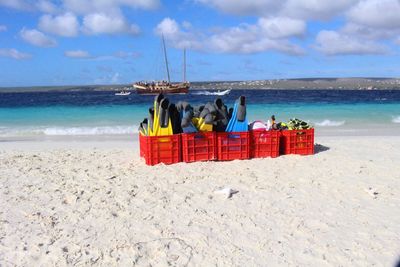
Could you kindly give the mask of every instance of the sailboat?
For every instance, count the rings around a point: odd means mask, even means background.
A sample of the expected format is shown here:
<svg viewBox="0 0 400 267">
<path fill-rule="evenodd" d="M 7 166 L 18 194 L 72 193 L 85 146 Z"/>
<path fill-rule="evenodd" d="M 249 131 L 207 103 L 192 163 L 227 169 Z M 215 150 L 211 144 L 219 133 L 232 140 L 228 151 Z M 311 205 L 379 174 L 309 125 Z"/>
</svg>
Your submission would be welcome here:
<svg viewBox="0 0 400 267">
<path fill-rule="evenodd" d="M 183 50 L 183 82 L 177 83 L 172 83 L 170 80 L 170 76 L 168 62 L 166 49 L 165 44 L 164 36 L 162 36 L 163 49 L 166 68 L 167 75 L 168 81 L 144 82 L 136 82 L 133 86 L 136 90 L 138 94 L 156 94 L 160 93 L 167 94 L 184 94 L 188 93 L 190 87 L 190 83 L 186 81 L 186 49 Z"/>
</svg>

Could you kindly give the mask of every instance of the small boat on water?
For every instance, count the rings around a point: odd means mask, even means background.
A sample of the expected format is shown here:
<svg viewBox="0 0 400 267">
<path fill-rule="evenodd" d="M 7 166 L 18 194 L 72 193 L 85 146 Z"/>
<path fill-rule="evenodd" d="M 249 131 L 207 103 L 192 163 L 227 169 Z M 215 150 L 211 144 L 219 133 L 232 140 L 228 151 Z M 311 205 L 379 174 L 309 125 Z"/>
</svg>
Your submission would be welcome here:
<svg viewBox="0 0 400 267">
<path fill-rule="evenodd" d="M 166 94 L 184 94 L 189 93 L 190 83 L 186 81 L 186 51 L 184 48 L 183 55 L 183 82 L 174 83 L 170 81 L 170 76 L 167 56 L 164 37 L 163 35 L 162 40 L 166 70 L 168 80 L 166 81 L 141 82 L 137 82 L 132 85 L 136 90 L 138 94 L 157 94 L 161 93 Z"/>
<path fill-rule="evenodd" d="M 138 82 L 134 84 L 134 88 L 136 88 L 137 93 L 140 94 L 157 94 L 161 93 L 166 94 L 184 94 L 188 93 L 190 85 L 188 82 L 177 83 L 173 83 L 162 81 L 158 81 L 160 82 Z"/>
<path fill-rule="evenodd" d="M 231 91 L 231 89 L 227 89 L 223 91 L 217 90 L 219 91 L 214 94 L 216 95 L 221 96 L 229 94 Z"/>
<path fill-rule="evenodd" d="M 195 92 L 192 94 L 197 95 L 203 95 L 210 96 L 212 95 L 221 96 L 229 94 L 231 91 L 231 89 L 228 89 L 223 91 L 219 90 L 215 92 L 216 91 L 205 91 Z"/>
<path fill-rule="evenodd" d="M 117 96 L 127 96 L 131 94 L 131 92 L 127 91 L 122 91 L 114 94 Z"/>
</svg>

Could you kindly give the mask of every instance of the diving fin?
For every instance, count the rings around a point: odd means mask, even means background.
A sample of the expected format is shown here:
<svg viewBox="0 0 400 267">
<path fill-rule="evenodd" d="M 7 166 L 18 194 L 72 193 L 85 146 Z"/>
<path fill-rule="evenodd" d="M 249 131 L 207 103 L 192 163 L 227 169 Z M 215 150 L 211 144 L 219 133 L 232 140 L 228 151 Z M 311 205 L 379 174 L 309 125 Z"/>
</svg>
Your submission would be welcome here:
<svg viewBox="0 0 400 267">
<path fill-rule="evenodd" d="M 168 109 L 168 111 L 172 127 L 173 133 L 173 134 L 177 134 L 182 133 L 182 129 L 180 123 L 181 120 L 179 111 L 178 110 L 176 105 L 172 103 L 170 103 Z"/>
<path fill-rule="evenodd" d="M 213 130 L 213 126 L 214 118 L 212 114 L 208 108 L 206 107 L 205 106 L 200 114 L 200 116 L 197 121 L 197 126 L 198 130 L 204 132 Z"/>
<path fill-rule="evenodd" d="M 215 122 L 216 122 L 214 128 L 217 132 L 224 132 L 228 123 L 229 120 L 228 117 L 227 107 L 223 103 L 221 98 L 217 98 L 214 102 L 214 106 L 217 112 Z"/>
<path fill-rule="evenodd" d="M 139 133 L 145 136 L 149 135 L 148 134 L 148 119 L 146 118 L 143 120 L 144 121 L 140 123 L 139 129 Z"/>
<path fill-rule="evenodd" d="M 172 124 L 171 126 L 171 121 L 168 110 L 169 106 L 169 99 L 165 98 L 161 100 L 159 108 L 159 112 L 158 121 L 159 125 L 158 130 L 156 134 L 157 136 L 172 135 L 173 135 Z"/>
<path fill-rule="evenodd" d="M 245 97 L 241 95 L 237 101 L 236 121 L 234 123 L 232 130 L 234 132 L 244 132 L 248 131 L 248 124 L 246 116 L 246 110 Z"/>
<path fill-rule="evenodd" d="M 192 118 L 193 120 L 193 110 L 189 105 L 184 112 L 184 114 L 182 118 L 181 125 L 183 133 L 193 133 L 198 132 L 197 128 L 193 125 Z"/>
<path fill-rule="evenodd" d="M 229 108 L 228 113 L 228 119 L 230 120 L 232 117 L 234 108 L 230 107 L 232 108 Z"/>
<path fill-rule="evenodd" d="M 240 96 L 236 101 L 234 107 L 231 119 L 229 121 L 228 125 L 226 129 L 226 132 L 243 132 L 248 131 L 248 124 L 246 116 L 246 109 L 245 98 L 244 96 Z"/>
<path fill-rule="evenodd" d="M 233 127 L 236 120 L 237 106 L 237 104 L 235 103 L 233 108 L 230 108 L 230 113 L 231 113 L 229 121 L 225 131 L 228 132 L 233 132 Z"/>
<path fill-rule="evenodd" d="M 204 105 L 200 105 L 202 106 L 198 106 L 194 107 L 193 111 L 194 113 L 194 117 L 200 117 L 200 113 L 203 111 L 204 107 Z"/>
<path fill-rule="evenodd" d="M 149 108 L 149 116 L 147 125 L 148 129 L 147 127 L 147 133 L 149 136 L 153 136 L 153 131 L 154 115 L 154 108 Z"/>
<path fill-rule="evenodd" d="M 154 118 L 152 130 L 152 135 L 154 136 L 159 135 L 158 132 L 159 132 L 160 124 L 159 120 L 160 106 L 161 102 L 164 98 L 164 95 L 161 93 L 155 96 L 154 107 Z"/>
</svg>

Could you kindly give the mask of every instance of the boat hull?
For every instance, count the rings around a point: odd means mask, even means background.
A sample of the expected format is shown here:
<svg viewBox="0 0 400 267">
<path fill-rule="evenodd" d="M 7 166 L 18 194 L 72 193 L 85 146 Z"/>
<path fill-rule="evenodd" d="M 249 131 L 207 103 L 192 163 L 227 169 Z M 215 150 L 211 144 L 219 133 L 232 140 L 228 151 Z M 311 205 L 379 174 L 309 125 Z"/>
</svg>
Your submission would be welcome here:
<svg viewBox="0 0 400 267">
<path fill-rule="evenodd" d="M 188 93 L 190 85 L 186 83 L 181 83 L 183 84 L 160 85 L 143 85 L 135 84 L 133 85 L 136 90 L 137 94 L 157 94 L 161 93 L 166 94 L 184 94 Z"/>
</svg>

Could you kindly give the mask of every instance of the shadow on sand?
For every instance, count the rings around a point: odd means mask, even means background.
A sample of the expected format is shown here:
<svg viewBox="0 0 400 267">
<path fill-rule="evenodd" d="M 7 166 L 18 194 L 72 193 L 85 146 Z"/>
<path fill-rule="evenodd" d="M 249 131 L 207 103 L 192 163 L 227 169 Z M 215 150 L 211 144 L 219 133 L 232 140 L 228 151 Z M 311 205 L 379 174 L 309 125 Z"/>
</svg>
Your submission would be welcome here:
<svg viewBox="0 0 400 267">
<path fill-rule="evenodd" d="M 316 154 L 327 151 L 331 148 L 328 147 L 317 143 L 314 146 L 314 153 Z"/>
</svg>

